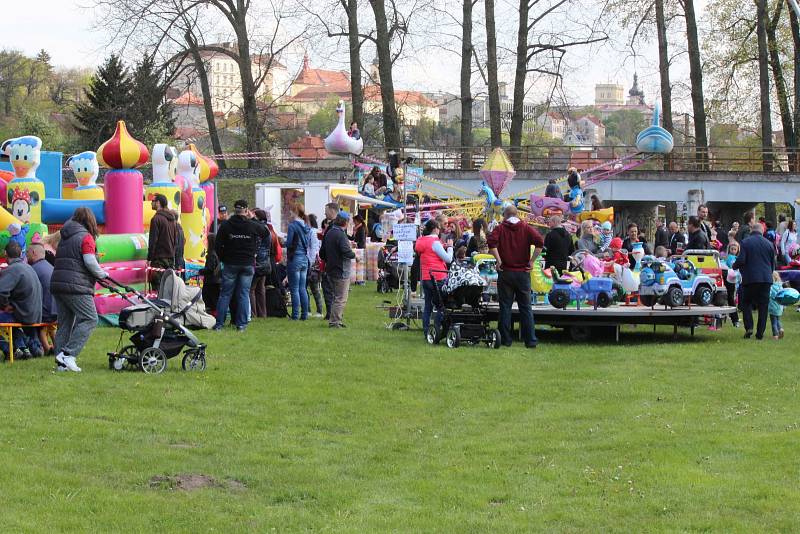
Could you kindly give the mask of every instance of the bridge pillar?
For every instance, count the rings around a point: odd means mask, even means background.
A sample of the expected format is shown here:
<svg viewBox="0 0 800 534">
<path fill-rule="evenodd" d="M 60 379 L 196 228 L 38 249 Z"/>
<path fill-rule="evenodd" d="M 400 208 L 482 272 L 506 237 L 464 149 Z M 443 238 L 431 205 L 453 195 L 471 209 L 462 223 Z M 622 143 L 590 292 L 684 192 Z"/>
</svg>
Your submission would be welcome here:
<svg viewBox="0 0 800 534">
<path fill-rule="evenodd" d="M 774 225 L 777 225 L 777 209 L 776 203 L 764 202 L 765 216 L 765 220 L 770 222 Z"/>
<path fill-rule="evenodd" d="M 692 189 L 687 192 L 687 216 L 692 216 L 697 214 L 697 211 L 700 205 L 704 203 L 704 191 L 701 189 Z"/>
</svg>

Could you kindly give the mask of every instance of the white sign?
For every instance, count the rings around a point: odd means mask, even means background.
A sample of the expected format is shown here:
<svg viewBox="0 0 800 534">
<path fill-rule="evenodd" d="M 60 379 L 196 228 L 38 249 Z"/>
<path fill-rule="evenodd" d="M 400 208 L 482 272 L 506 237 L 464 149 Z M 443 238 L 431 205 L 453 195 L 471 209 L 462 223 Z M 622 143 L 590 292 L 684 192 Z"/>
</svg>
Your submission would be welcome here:
<svg viewBox="0 0 800 534">
<path fill-rule="evenodd" d="M 399 242 L 405 241 L 414 242 L 417 238 L 417 226 L 414 224 L 402 223 L 404 224 L 395 224 L 392 229 L 393 233 L 393 237 Z"/>
<path fill-rule="evenodd" d="M 408 265 L 412 265 L 414 261 L 414 245 L 413 241 L 398 241 L 398 262 Z"/>
</svg>

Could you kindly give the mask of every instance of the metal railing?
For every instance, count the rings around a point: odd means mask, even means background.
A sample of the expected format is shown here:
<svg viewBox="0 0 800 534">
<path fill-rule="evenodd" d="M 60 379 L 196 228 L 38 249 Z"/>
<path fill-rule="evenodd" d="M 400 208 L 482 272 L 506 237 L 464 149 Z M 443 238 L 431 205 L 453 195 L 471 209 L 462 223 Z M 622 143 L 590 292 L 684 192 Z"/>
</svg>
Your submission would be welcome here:
<svg viewBox="0 0 800 534">
<path fill-rule="evenodd" d="M 756 147 L 715 146 L 704 148 L 689 146 L 676 146 L 671 154 L 654 158 L 642 165 L 639 170 L 674 172 L 750 172 L 782 174 L 800 172 L 800 149 L 779 147 L 771 149 Z M 635 146 L 605 146 L 583 147 L 548 146 L 525 146 L 517 148 L 505 147 L 517 171 L 562 171 L 573 166 L 579 169 L 594 167 L 638 152 Z M 492 149 L 485 146 L 464 147 L 450 146 L 403 147 L 397 151 L 402 161 L 412 156 L 414 165 L 430 170 L 477 170 L 484 164 Z M 268 156 L 259 158 L 269 160 L 269 166 L 277 170 L 306 168 L 311 166 L 317 169 L 341 169 L 349 166 L 349 158 L 329 155 L 322 149 L 318 149 L 316 156 L 308 148 L 304 148 L 304 157 L 293 156 L 289 148 L 272 148 Z M 363 157 L 380 161 L 386 161 L 387 149 L 380 147 L 365 147 Z"/>
</svg>

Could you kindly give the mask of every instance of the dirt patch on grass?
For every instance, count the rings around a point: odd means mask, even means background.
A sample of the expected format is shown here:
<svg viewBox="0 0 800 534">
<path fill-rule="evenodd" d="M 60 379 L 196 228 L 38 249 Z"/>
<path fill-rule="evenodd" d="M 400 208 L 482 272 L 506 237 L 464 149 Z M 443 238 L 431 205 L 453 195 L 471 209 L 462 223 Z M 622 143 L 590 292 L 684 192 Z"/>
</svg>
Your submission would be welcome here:
<svg viewBox="0 0 800 534">
<path fill-rule="evenodd" d="M 246 489 L 246 485 L 239 481 L 233 479 L 220 481 L 210 476 L 201 474 L 176 474 L 178 475 L 158 476 L 152 477 L 149 481 L 150 488 L 174 491 L 174 490 L 191 491 L 209 488 L 218 488 L 234 490 L 242 490 Z"/>
</svg>

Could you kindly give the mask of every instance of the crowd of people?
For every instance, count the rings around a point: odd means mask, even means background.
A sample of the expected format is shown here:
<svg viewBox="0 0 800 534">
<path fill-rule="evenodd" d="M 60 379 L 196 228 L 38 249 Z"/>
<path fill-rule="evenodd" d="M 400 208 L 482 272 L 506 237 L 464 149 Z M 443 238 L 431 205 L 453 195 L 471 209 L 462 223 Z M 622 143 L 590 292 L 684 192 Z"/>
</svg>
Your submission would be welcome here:
<svg viewBox="0 0 800 534">
<path fill-rule="evenodd" d="M 245 331 L 252 317 L 288 316 L 293 320 L 305 321 L 312 317 L 325 318 L 330 328 L 346 328 L 343 317 L 349 293 L 351 262 L 356 257 L 350 241 L 366 240 L 358 226 L 363 227 L 363 220 L 351 223 L 350 213 L 340 210 L 336 202 L 325 205 L 325 215 L 320 228 L 315 214 L 307 214 L 301 204 L 294 205 L 285 240 L 280 237 L 270 222 L 268 213 L 261 209 L 250 210 L 246 201 L 238 200 L 234 205 L 234 215 L 223 218 L 216 233 L 209 236 L 209 248 L 205 266 L 200 272 L 204 279 L 203 296 L 208 311 L 216 315 L 215 330 L 223 329 L 230 311 L 231 321 L 239 331 Z M 291 311 L 285 308 L 285 296 L 288 292 Z M 312 297 L 317 313 L 311 313 Z M 350 225 L 354 230 L 350 233 L 346 232 Z"/>
<path fill-rule="evenodd" d="M 418 277 L 424 298 L 423 328 L 441 324 L 442 307 L 436 286 L 446 277 L 450 263 L 467 261 L 473 254 L 491 254 L 496 261 L 501 343 L 507 346 L 512 343 L 511 309 L 515 301 L 520 311 L 520 331 L 526 347 L 537 346 L 532 316 L 530 271 L 541 252 L 545 250 L 545 266 L 564 272 L 574 251 L 582 251 L 634 268 L 634 248 L 662 260 L 686 250 L 720 250 L 729 304 L 741 310 L 746 338 L 763 339 L 768 318 L 776 340 L 784 336 L 780 318 L 784 309 L 775 299 L 782 286 L 777 266 L 797 263 L 799 247 L 796 222 L 780 217 L 777 226 L 755 218 L 752 211 L 726 229 L 708 220 L 708 208 L 702 204 L 682 229 L 677 223 L 657 220 L 652 249 L 634 221 L 627 224 L 624 235 L 615 236 L 611 223 L 582 222 L 577 233 L 568 232 L 560 215 L 549 217 L 545 236 L 520 218 L 515 206 L 506 206 L 502 222 L 490 228 L 485 220 L 449 219 L 442 214 L 427 220 L 415 245 Z M 216 316 L 215 331 L 223 328 L 227 321 L 243 332 L 253 317 L 287 317 L 301 321 L 324 316 L 330 328 L 345 328 L 344 313 L 349 294 L 354 248 L 366 247 L 367 230 L 364 218 L 341 211 L 336 203 L 327 203 L 321 224 L 299 204 L 294 206 L 285 238 L 279 236 L 264 209 L 251 210 L 245 200 L 237 200 L 231 216 L 224 204 L 218 207 L 218 231 L 209 235 L 206 265 L 200 270 L 203 297 L 207 310 Z M 14 330 L 15 359 L 54 354 L 58 369 L 81 372 L 76 360 L 98 321 L 94 300 L 96 282 L 109 277 L 96 260 L 97 223 L 91 210 L 79 207 L 59 232 L 23 248 L 24 243 L 11 238 L 5 249 L 8 264 L 0 277 L 0 322 L 30 325 Z M 155 212 L 149 228 L 148 277 L 152 288 L 157 289 L 163 272 L 169 269 L 183 272 L 183 232 L 164 195 L 156 195 L 151 202 Z M 730 318 L 737 328 L 740 316 L 734 311 Z M 54 336 L 52 326 L 56 320 L 59 326 Z M 375 186 L 375 176 L 364 183 Z M 756 324 L 752 311 L 759 311 Z"/>
<path fill-rule="evenodd" d="M 530 306 L 530 281 L 514 273 L 529 271 L 540 252 L 544 249 L 544 266 L 561 272 L 568 269 L 570 257 L 577 251 L 585 251 L 602 259 L 634 268 L 636 261 L 632 251 L 640 247 L 642 253 L 664 260 L 688 250 L 719 250 L 729 307 L 737 306 L 742 315 L 746 337 L 763 338 L 768 318 L 775 340 L 784 337 L 780 319 L 784 309 L 775 299 L 783 285 L 776 270 L 780 264 L 798 264 L 799 251 L 796 223 L 781 216 L 776 226 L 756 218 L 752 212 L 745 214 L 742 224 L 734 222 L 724 231 L 718 222 L 710 222 L 707 205 L 701 205 L 694 216 L 689 216 L 684 229 L 676 222 L 655 221 L 655 234 L 652 242 L 647 241 L 636 222 L 628 222 L 622 235 L 615 235 L 611 222 L 583 221 L 574 235 L 565 228 L 562 215 L 548 217 L 545 237 L 526 223 L 521 223 L 513 206 L 506 210 L 503 221 L 490 232 L 484 219 L 473 220 L 470 233 L 466 221 L 449 219 L 443 216 L 428 220 L 416 245 L 420 268 L 420 277 L 424 299 L 423 328 L 426 333 L 433 317 L 437 322 L 442 310 L 434 285 L 446 277 L 447 265 L 478 252 L 494 254 L 498 267 L 498 295 L 500 307 L 500 328 L 503 345 L 510 343 L 510 309 L 515 300 L 524 310 Z M 535 347 L 531 317 L 521 316 L 521 329 L 526 345 Z M 741 327 L 738 310 L 729 317 L 735 327 Z M 757 309 L 759 319 L 754 325 L 753 314 Z M 536 247 L 529 255 L 530 246 Z M 710 328 L 717 329 L 716 321 Z M 527 304 L 523 295 L 527 291 Z"/>
</svg>

